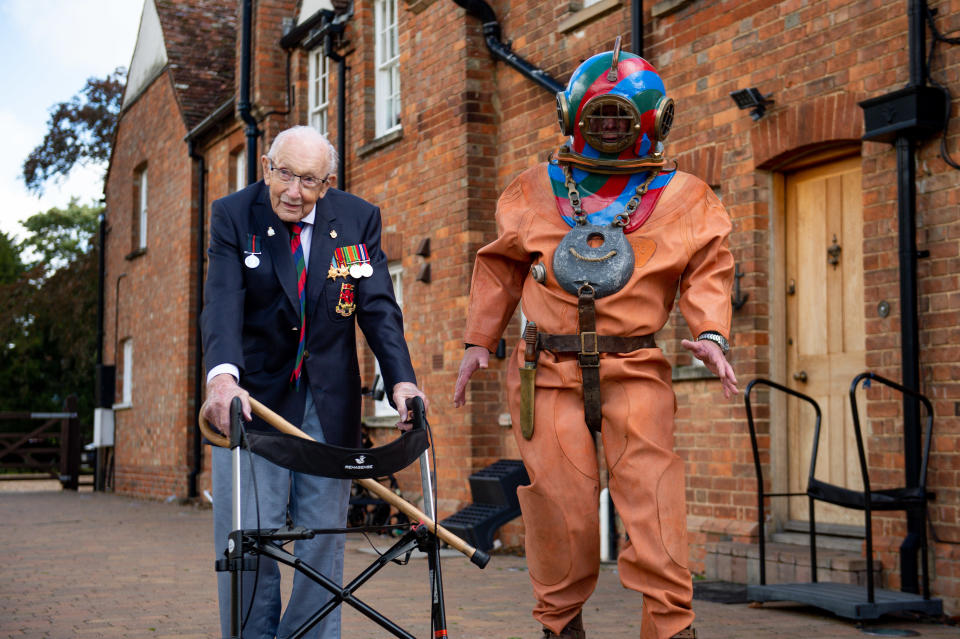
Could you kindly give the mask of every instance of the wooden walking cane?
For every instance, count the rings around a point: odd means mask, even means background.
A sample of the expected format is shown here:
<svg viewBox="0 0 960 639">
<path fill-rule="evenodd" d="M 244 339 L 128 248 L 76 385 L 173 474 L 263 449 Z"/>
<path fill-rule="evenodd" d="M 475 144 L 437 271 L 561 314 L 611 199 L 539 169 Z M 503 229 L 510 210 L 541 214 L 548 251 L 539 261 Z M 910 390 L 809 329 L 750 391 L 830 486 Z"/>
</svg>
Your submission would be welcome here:
<svg viewBox="0 0 960 639">
<path fill-rule="evenodd" d="M 412 521 L 418 521 L 422 523 L 441 540 L 464 555 L 482 569 L 489 562 L 489 554 L 475 548 L 461 538 L 438 524 L 419 509 L 370 477 L 352 480 L 405 514 Z M 249 400 L 253 412 L 280 432 L 315 442 L 316 440 L 255 399 L 250 396 Z M 213 430 L 202 416 L 199 419 L 199 428 L 204 435 L 212 444 L 229 449 L 229 439 Z"/>
</svg>

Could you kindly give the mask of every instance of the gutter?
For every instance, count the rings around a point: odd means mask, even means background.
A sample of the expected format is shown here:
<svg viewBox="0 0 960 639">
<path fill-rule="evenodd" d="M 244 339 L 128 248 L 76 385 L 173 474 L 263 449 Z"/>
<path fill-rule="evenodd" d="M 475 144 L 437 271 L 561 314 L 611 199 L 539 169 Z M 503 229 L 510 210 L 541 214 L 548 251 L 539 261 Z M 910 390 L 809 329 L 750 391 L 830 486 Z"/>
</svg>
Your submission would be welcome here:
<svg viewBox="0 0 960 639">
<path fill-rule="evenodd" d="M 493 10 L 488 3 L 483 0 L 452 0 L 458 5 L 466 10 L 469 15 L 479 19 L 482 23 L 483 34 L 488 48 L 494 57 L 508 64 L 523 75 L 549 92 L 555 94 L 564 90 L 565 86 L 547 73 L 513 52 L 511 46 L 501 40 L 501 27 Z"/>
</svg>

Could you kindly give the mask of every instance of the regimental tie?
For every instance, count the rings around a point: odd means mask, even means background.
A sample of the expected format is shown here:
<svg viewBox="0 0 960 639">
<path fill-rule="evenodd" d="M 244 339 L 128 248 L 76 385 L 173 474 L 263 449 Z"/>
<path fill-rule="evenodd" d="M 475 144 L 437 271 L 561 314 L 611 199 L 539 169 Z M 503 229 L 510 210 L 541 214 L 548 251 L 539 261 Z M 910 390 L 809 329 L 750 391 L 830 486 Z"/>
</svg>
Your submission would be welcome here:
<svg viewBox="0 0 960 639">
<path fill-rule="evenodd" d="M 298 391 L 302 371 L 303 359 L 305 346 L 306 324 L 305 304 L 306 298 L 306 263 L 300 236 L 304 223 L 298 222 L 289 225 L 290 231 L 290 245 L 298 276 L 297 285 L 299 297 L 301 322 L 298 348 L 294 368 L 291 375 L 290 381 Z"/>
</svg>

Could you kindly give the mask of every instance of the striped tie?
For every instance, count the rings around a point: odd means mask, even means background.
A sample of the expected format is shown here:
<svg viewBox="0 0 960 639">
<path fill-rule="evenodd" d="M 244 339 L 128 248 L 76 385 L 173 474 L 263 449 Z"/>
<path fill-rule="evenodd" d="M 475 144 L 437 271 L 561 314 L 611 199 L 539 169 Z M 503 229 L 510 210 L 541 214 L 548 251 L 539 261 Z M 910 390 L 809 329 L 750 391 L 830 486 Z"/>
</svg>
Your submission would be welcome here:
<svg viewBox="0 0 960 639">
<path fill-rule="evenodd" d="M 294 368 L 291 375 L 290 381 L 298 391 L 301 376 L 305 344 L 306 322 L 305 305 L 306 264 L 300 234 L 305 224 L 301 221 L 290 225 L 291 237 L 290 235 L 291 249 L 296 267 L 298 279 L 297 285 L 299 297 L 301 322 L 298 348 Z"/>
</svg>

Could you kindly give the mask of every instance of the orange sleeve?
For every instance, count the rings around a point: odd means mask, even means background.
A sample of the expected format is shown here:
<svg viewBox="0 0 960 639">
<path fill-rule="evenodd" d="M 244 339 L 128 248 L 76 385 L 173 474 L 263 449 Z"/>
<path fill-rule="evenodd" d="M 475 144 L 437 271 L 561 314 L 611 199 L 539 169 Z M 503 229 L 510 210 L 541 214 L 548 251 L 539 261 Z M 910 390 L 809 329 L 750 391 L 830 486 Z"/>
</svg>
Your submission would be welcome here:
<svg viewBox="0 0 960 639">
<path fill-rule="evenodd" d="M 530 254 L 525 250 L 519 232 L 524 220 L 530 213 L 524 193 L 522 180 L 524 176 L 519 176 L 502 194 L 498 202 L 496 215 L 498 238 L 477 252 L 472 278 L 466 328 L 464 339 L 465 343 L 483 346 L 493 351 L 505 328 L 513 314 L 520 299 L 524 281 L 532 261 Z"/>
<path fill-rule="evenodd" d="M 716 331 L 729 340 L 732 314 L 731 293 L 735 268 L 734 259 L 727 246 L 728 237 L 732 227 L 731 219 L 719 199 L 707 185 L 701 182 L 704 191 L 699 206 L 692 206 L 684 219 L 684 235 L 690 256 L 680 282 L 679 307 L 694 337 L 705 331 Z"/>
</svg>

